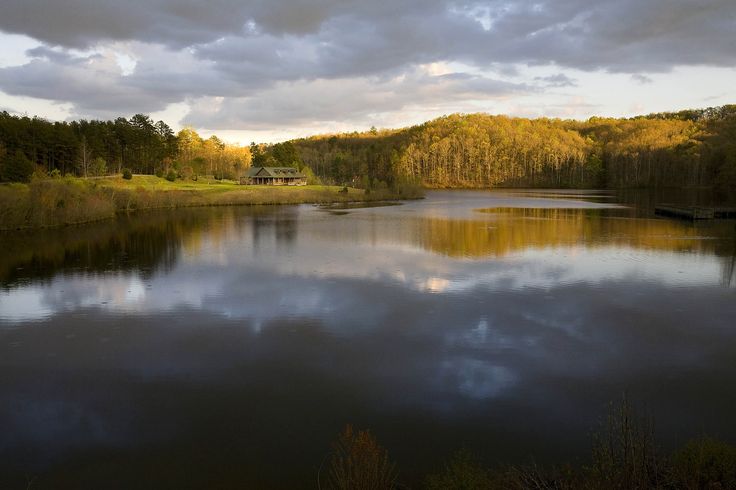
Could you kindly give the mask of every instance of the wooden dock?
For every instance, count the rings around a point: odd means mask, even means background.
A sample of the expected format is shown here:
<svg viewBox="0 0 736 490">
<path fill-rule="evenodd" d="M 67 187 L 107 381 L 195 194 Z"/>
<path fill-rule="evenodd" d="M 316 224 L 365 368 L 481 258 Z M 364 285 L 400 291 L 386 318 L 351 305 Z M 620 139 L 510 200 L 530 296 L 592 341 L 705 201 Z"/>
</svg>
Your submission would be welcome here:
<svg viewBox="0 0 736 490">
<path fill-rule="evenodd" d="M 676 218 L 693 220 L 716 219 L 736 219 L 736 208 L 712 207 L 690 206 L 680 206 L 665 204 L 655 206 L 655 214 L 663 216 L 667 216 Z"/>
<path fill-rule="evenodd" d="M 718 219 L 736 219 L 736 208 L 716 207 L 718 208 L 714 208 L 714 217 Z"/>
</svg>

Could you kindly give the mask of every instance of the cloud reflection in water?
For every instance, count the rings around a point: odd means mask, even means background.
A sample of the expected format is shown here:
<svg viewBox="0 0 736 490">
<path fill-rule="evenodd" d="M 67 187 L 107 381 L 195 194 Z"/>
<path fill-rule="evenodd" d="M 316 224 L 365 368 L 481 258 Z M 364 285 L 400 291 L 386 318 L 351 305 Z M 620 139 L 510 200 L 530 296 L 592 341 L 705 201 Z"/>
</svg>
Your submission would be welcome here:
<svg viewBox="0 0 736 490">
<path fill-rule="evenodd" d="M 433 437 L 451 449 L 464 441 L 491 456 L 522 457 L 531 446 L 542 456 L 577 454 L 587 449 L 586 434 L 605 403 L 625 389 L 642 397 L 659 414 L 658 425 L 674 438 L 703 423 L 722 434 L 736 436 L 736 428 L 727 416 L 730 394 L 704 388 L 736 379 L 732 353 L 736 341 L 734 288 L 722 280 L 733 253 L 733 239 L 717 226 L 704 229 L 665 220 L 626 219 L 612 211 L 522 212 L 476 213 L 474 209 L 494 207 L 481 194 L 449 194 L 397 207 L 352 210 L 348 215 L 333 216 L 306 206 L 285 208 L 194 210 L 161 219 L 143 214 L 122 232 L 100 227 L 101 245 L 79 254 L 72 237 L 64 237 L 62 253 L 50 247 L 7 263 L 0 303 L 1 422 L 12 429 L 0 440 L 0 452 L 6 455 L 45 447 L 43 461 L 53 461 L 80 448 L 102 447 L 133 451 L 148 444 L 195 440 L 221 458 L 215 447 L 228 439 L 236 455 L 260 446 L 263 469 L 273 465 L 269 451 L 291 438 L 296 471 L 307 471 L 341 423 L 360 421 L 383 433 L 406 435 L 393 449 L 429 462 Z M 487 444 L 508 429 L 520 447 Z M 53 275 L 35 276 L 33 263 L 53 264 Z M 144 249 L 147 261 L 130 254 Z"/>
</svg>

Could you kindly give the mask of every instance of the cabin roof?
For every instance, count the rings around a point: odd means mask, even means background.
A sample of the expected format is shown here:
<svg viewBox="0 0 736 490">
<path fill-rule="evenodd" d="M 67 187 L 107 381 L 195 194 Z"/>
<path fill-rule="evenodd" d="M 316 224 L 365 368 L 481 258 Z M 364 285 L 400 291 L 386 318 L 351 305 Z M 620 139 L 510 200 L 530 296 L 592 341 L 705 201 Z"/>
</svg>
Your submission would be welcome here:
<svg viewBox="0 0 736 490">
<path fill-rule="evenodd" d="M 248 170 L 247 177 L 265 177 L 282 178 L 286 177 L 295 178 L 305 178 L 306 176 L 294 168 L 290 167 L 252 167 Z"/>
</svg>

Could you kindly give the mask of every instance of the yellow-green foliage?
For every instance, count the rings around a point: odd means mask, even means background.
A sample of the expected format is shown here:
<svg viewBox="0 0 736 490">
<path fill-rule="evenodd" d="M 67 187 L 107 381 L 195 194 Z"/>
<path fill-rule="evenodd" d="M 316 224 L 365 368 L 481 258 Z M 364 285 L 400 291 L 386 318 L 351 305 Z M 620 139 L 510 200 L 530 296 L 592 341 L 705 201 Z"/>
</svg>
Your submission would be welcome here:
<svg viewBox="0 0 736 490">
<path fill-rule="evenodd" d="M 485 114 L 453 114 L 402 130 L 317 136 L 293 141 L 303 161 L 319 175 L 337 183 L 379 179 L 391 184 L 399 176 L 416 179 L 428 187 L 605 187 L 716 186 L 727 190 L 736 188 L 736 153 L 733 136 L 736 125 L 736 105 L 698 111 L 654 115 L 629 119 L 595 118 L 585 121 L 515 118 Z"/>
</svg>

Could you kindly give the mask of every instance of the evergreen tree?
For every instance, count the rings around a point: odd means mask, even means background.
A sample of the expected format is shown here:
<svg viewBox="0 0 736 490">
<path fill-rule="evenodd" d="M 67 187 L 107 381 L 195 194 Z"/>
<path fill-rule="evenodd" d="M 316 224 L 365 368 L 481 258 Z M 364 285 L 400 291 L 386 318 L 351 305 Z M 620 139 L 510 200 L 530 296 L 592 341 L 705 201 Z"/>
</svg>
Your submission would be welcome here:
<svg viewBox="0 0 736 490">
<path fill-rule="evenodd" d="M 6 156 L 2 161 L 2 166 L 0 166 L 0 180 L 8 182 L 30 182 L 34 169 L 33 163 L 26 157 L 24 153 L 18 150 L 11 156 Z"/>
</svg>

